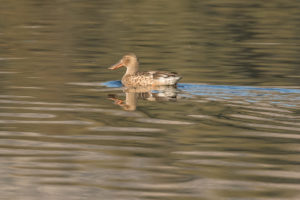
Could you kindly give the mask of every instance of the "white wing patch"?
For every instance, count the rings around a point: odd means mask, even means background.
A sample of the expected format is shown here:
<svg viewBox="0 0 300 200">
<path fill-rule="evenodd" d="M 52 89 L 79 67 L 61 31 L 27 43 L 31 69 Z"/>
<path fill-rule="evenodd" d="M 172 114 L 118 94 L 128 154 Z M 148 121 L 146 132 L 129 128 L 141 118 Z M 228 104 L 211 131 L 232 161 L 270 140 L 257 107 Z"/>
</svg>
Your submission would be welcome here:
<svg viewBox="0 0 300 200">
<path fill-rule="evenodd" d="M 173 85 L 181 78 L 179 77 L 172 77 L 165 76 L 161 77 L 157 79 L 158 81 L 159 82 L 163 85 Z"/>
</svg>

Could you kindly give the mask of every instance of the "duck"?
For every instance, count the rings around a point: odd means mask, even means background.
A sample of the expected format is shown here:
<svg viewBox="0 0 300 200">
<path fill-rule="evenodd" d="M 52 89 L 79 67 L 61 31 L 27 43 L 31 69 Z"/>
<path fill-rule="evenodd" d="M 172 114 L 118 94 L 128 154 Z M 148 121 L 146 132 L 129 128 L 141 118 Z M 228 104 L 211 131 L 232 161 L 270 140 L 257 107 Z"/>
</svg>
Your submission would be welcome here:
<svg viewBox="0 0 300 200">
<path fill-rule="evenodd" d="M 126 87 L 130 87 L 151 86 L 163 86 L 174 85 L 174 87 L 177 83 L 182 77 L 180 76 L 175 72 L 155 71 L 139 72 L 139 64 L 137 56 L 133 53 L 129 53 L 124 55 L 120 61 L 108 68 L 108 69 L 113 70 L 123 67 L 127 68 L 125 73 L 122 78 L 121 83 Z"/>
</svg>

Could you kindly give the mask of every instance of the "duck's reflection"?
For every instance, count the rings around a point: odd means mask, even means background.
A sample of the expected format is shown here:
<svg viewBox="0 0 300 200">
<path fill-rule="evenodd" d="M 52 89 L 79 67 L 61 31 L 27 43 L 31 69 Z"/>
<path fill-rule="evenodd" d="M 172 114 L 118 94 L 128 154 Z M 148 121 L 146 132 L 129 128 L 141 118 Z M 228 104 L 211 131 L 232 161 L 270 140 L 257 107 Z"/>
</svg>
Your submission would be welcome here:
<svg viewBox="0 0 300 200">
<path fill-rule="evenodd" d="M 123 92 L 124 92 L 126 96 L 125 100 L 118 98 L 117 94 L 109 94 L 108 97 L 109 99 L 113 100 L 115 104 L 120 106 L 121 107 L 125 110 L 132 111 L 136 110 L 138 100 L 159 101 L 157 102 L 168 101 L 176 101 L 177 99 L 177 91 L 176 86 L 149 86 L 145 87 L 124 88 Z"/>
</svg>

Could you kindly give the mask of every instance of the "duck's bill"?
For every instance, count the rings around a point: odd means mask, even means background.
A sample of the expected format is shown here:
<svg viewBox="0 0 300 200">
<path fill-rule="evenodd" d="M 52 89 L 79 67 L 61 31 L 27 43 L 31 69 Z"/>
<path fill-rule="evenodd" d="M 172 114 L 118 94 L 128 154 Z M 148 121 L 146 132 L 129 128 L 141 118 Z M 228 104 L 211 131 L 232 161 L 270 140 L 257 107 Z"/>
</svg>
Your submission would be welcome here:
<svg viewBox="0 0 300 200">
<path fill-rule="evenodd" d="M 119 62 L 112 66 L 107 69 L 113 70 L 117 69 L 121 67 L 123 67 L 123 62 L 119 61 L 121 62 Z"/>
</svg>

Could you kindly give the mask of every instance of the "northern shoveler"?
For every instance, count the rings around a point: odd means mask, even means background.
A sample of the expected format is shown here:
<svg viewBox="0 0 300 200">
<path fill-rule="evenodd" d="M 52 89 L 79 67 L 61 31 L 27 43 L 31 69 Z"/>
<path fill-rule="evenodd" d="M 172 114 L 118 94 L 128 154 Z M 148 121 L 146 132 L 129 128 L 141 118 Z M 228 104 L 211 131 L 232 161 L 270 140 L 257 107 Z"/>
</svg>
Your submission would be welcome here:
<svg viewBox="0 0 300 200">
<path fill-rule="evenodd" d="M 139 66 L 138 60 L 135 54 L 131 53 L 123 56 L 123 58 L 117 63 L 109 68 L 108 69 L 114 70 L 118 68 L 126 66 L 125 67 L 127 68 L 126 72 L 123 76 L 121 81 L 124 86 L 129 87 L 146 86 L 150 85 L 154 86 L 167 85 L 176 85 L 176 84 L 181 78 L 178 74 L 174 72 L 153 71 L 143 72 L 138 72 Z"/>
</svg>

